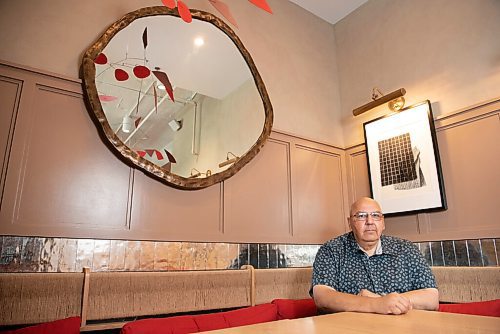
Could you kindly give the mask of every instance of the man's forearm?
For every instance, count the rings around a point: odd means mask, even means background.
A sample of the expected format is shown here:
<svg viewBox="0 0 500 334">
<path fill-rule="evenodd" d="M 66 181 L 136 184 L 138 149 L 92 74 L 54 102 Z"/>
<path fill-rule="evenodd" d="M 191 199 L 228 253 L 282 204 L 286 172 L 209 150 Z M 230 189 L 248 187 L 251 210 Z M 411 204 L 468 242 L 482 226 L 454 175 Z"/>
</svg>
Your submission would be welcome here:
<svg viewBox="0 0 500 334">
<path fill-rule="evenodd" d="M 427 288 L 425 289 L 416 290 L 403 293 L 401 294 L 408 298 L 411 302 L 414 309 L 427 310 L 437 310 L 439 306 L 439 294 L 437 289 L 433 288 Z"/>
<path fill-rule="evenodd" d="M 316 285 L 313 289 L 314 301 L 319 309 L 326 312 L 339 312 L 346 311 L 387 314 L 405 314 L 412 308 L 412 304 L 408 298 L 398 293 L 392 293 L 375 299 L 373 296 L 359 295 L 355 295 L 339 292 L 330 287 L 323 285 Z"/>
<path fill-rule="evenodd" d="M 341 312 L 345 311 L 362 312 L 374 312 L 371 307 L 370 302 L 370 297 L 366 297 L 358 295 L 354 295 L 340 292 L 325 286 L 315 286 L 313 290 L 314 300 L 319 309 L 325 312 Z"/>
</svg>

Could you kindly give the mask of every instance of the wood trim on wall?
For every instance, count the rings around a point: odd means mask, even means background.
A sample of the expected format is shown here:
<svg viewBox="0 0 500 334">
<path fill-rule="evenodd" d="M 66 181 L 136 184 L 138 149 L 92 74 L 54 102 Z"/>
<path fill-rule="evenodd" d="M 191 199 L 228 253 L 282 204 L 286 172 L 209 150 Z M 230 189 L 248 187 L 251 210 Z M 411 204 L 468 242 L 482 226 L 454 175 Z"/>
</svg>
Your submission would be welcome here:
<svg viewBox="0 0 500 334">
<path fill-rule="evenodd" d="M 0 207 L 2 201 L 9 160 L 11 149 L 13 135 L 18 112 L 23 84 L 22 80 L 12 78 L 2 75 L 0 78 L 0 85 L 9 85 L 15 90 L 14 94 L 7 92 L 2 90 L 0 97 L 0 107 L 4 110 L 10 110 L 8 112 L 0 114 L 0 150 L 2 157 L 2 163 L 0 173 Z"/>
<path fill-rule="evenodd" d="M 359 144 L 345 149 L 275 130 L 260 154 L 236 175 L 224 182 L 202 190 L 187 192 L 168 187 L 123 164 L 103 143 L 84 106 L 79 82 L 0 62 L 0 76 L 18 84 L 18 89 L 10 93 L 10 105 L 5 109 L 11 122 L 8 129 L 9 167 L 2 165 L 2 194 L 0 212 L 0 235 L 40 236 L 53 237 L 212 242 L 319 244 L 348 230 L 346 220 L 350 205 L 357 197 L 370 195 L 364 144 Z M 483 168 L 487 169 L 494 181 L 498 183 L 498 133 L 500 98 L 436 118 L 439 145 L 450 147 L 441 151 L 443 166 L 448 166 L 448 155 L 461 153 L 461 144 L 474 142 L 475 147 L 468 147 L 468 153 L 483 161 L 484 166 L 469 164 L 476 175 L 484 175 Z M 476 209 L 469 208 L 464 212 L 456 198 L 463 195 L 464 188 L 454 194 L 448 184 L 450 210 L 443 212 L 387 218 L 387 233 L 402 236 L 413 241 L 495 237 L 500 235 L 499 227 L 472 219 Z M 500 197 L 497 187 L 487 187 L 470 195 L 475 200 L 481 199 L 486 205 L 495 206 L 489 202 Z M 445 182 L 453 178 L 465 182 L 460 177 L 453 174 L 458 167 L 443 169 Z M 35 127 L 35 121 L 43 123 L 43 132 Z M 488 149 L 488 160 L 478 154 Z M 53 111 L 51 120 L 41 112 Z M 63 132 L 59 126 L 61 122 L 67 125 Z M 450 218 L 456 220 L 457 224 L 449 225 Z M 471 221 L 463 222 L 462 215 Z M 453 208 L 456 201 L 461 207 Z"/>
<path fill-rule="evenodd" d="M 7 235 L 138 240 L 249 242 L 319 244 L 332 237 L 331 231 L 344 232 L 346 177 L 344 151 L 337 147 L 274 131 L 260 154 L 236 175 L 224 182 L 205 189 L 189 192 L 171 188 L 144 175 L 141 171 L 130 168 L 117 159 L 102 142 L 84 106 L 79 83 L 66 78 L 0 63 L 0 74 L 23 82 L 23 90 L 19 94 L 19 114 L 9 110 L 9 116 L 17 121 L 15 132 L 11 133 L 13 152 L 9 155 L 11 168 L 6 178 L 6 190 L 0 210 L 0 234 Z M 297 152 L 314 152 L 308 158 L 326 157 L 315 162 L 324 165 L 330 183 L 327 187 L 336 199 L 333 204 L 318 198 L 325 211 L 316 215 L 315 220 L 299 219 L 301 205 L 296 172 L 300 170 L 307 171 L 309 162 L 298 158 Z M 316 189 L 325 188 L 325 180 L 317 179 L 309 187 Z M 262 178 L 262 182 L 256 182 L 256 176 L 265 176 L 273 169 L 276 175 Z M 265 153 L 279 147 L 284 144 L 281 154 Z M 314 231 L 307 228 L 310 224 L 321 226 L 320 230 Z M 308 237 L 296 232 L 308 230 Z M 51 119 L 45 117 L 45 113 L 51 113 Z M 255 220 L 247 220 L 253 213 Z M 109 189 L 119 189 L 115 194 Z M 276 188 L 280 190 L 269 197 Z M 17 110 L 12 103 L 10 110 Z M 43 131 L 38 125 L 43 122 Z M 326 168 L 329 163 L 334 169 Z"/>
</svg>

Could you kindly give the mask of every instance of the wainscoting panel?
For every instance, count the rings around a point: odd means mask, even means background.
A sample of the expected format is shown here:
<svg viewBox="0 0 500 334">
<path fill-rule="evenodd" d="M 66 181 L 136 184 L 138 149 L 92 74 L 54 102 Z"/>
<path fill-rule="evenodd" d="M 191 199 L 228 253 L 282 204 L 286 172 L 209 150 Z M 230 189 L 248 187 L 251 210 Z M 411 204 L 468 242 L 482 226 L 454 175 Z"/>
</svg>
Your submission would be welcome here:
<svg viewBox="0 0 500 334">
<path fill-rule="evenodd" d="M 219 184 L 203 189 L 194 191 L 188 191 L 175 189 L 151 178 L 138 170 L 134 171 L 131 230 L 135 236 L 140 235 L 139 239 L 160 240 L 185 240 L 208 241 L 221 240 L 223 233 L 223 227 L 220 218 L 222 214 L 221 201 L 221 185 Z"/>
<path fill-rule="evenodd" d="M 368 179 L 364 146 L 359 145 L 346 150 L 275 131 L 258 156 L 237 174 L 225 182 L 199 191 L 178 191 L 146 176 L 140 171 L 131 169 L 112 153 L 99 137 L 84 104 L 79 81 L 0 62 L 0 78 L 2 129 L 2 194 L 0 212 L 0 235 L 16 237 L 40 237 L 47 246 L 54 239 L 79 240 L 57 244 L 63 249 L 27 244 L 26 249 L 40 250 L 41 254 L 73 254 L 73 250 L 79 249 L 74 261 L 80 268 L 89 252 L 99 257 L 106 252 L 108 243 L 79 241 L 101 239 L 114 241 L 108 245 L 119 253 L 107 264 L 116 268 L 136 268 L 125 260 L 140 255 L 136 242 L 171 241 L 170 247 L 185 247 L 187 254 L 195 252 L 189 243 L 227 242 L 248 244 L 246 257 L 253 261 L 263 250 L 256 243 L 277 245 L 270 248 L 271 258 L 280 263 L 281 245 L 317 245 L 345 231 L 349 206 L 355 198 L 369 194 Z M 497 216 L 491 218 L 490 209 L 495 209 L 499 197 L 500 130 L 499 121 L 500 99 L 459 111 L 436 120 L 449 210 L 445 212 L 388 218 L 386 233 L 407 238 L 415 242 L 491 238 L 500 236 Z M 46 262 L 47 266 L 61 268 L 72 267 L 72 261 L 59 263 Z M 155 259 L 144 255 L 141 261 L 147 269 L 155 263 Z M 160 258 L 168 251 L 162 245 L 158 251 Z M 159 266 L 174 266 L 167 258 Z M 235 258 L 246 256 L 230 249 Z M 297 252 L 305 258 L 310 251 Z M 184 259 L 172 260 L 182 265 Z M 295 263 L 302 263 L 299 255 Z"/>
<path fill-rule="evenodd" d="M 23 81 L 21 99 L 12 144 L 7 175 L 0 214 L 0 226 L 2 233 L 30 235 L 67 236 L 90 236 L 83 231 L 92 231 L 90 235 L 97 237 L 96 229 L 126 229 L 126 210 L 128 202 L 129 168 L 113 156 L 100 140 L 84 105 L 79 84 L 59 79 L 2 67 L 2 73 Z"/>
<path fill-rule="evenodd" d="M 348 200 L 349 204 L 353 203 L 357 199 L 361 197 L 370 197 L 370 192 L 369 179 L 367 165 L 367 158 L 364 145 L 358 145 L 346 150 L 346 156 L 348 187 L 348 193 L 349 195 Z"/>
<path fill-rule="evenodd" d="M 498 207 L 500 199 L 500 131 L 499 105 L 499 109 L 494 113 L 482 118 L 473 119 L 438 131 L 437 135 L 440 147 L 442 164 L 448 201 L 448 211 L 433 213 L 430 217 L 429 234 L 454 238 L 464 235 L 479 237 L 492 236 L 500 230 L 500 219 L 496 214 L 492 214 Z"/>
<path fill-rule="evenodd" d="M 279 139 L 269 139 L 259 154 L 245 167 L 236 175 L 224 182 L 224 236 L 234 242 L 250 242 L 258 240 L 260 242 L 288 242 L 292 240 L 293 223 L 291 198 L 292 194 L 290 168 L 290 141 Z"/>
<path fill-rule="evenodd" d="M 12 138 L 16 120 L 18 108 L 21 96 L 22 86 L 22 80 L 14 79 L 0 75 L 0 158 L 2 159 L 2 163 L 0 173 L 0 203 L 1 203 L 8 163 L 8 158 L 10 154 Z"/>
<path fill-rule="evenodd" d="M 294 228 L 293 233 L 295 242 L 311 242 L 322 243 L 331 237 L 345 233 L 347 229 L 346 220 L 348 213 L 345 197 L 346 190 L 344 183 L 345 178 L 344 163 L 344 150 L 334 148 L 319 144 L 304 143 L 299 139 L 295 139 L 293 143 L 292 165 L 294 205 Z"/>
</svg>

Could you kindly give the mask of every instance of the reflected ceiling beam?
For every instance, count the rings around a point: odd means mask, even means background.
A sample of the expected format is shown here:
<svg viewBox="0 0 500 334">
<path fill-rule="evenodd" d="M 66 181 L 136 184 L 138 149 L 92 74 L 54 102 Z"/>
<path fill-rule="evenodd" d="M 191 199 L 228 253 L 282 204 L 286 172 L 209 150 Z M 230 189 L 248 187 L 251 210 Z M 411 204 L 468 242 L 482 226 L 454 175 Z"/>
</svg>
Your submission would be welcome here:
<svg viewBox="0 0 500 334">
<path fill-rule="evenodd" d="M 127 143 L 137 132 L 140 128 L 149 118 L 160 106 L 168 97 L 168 94 L 165 94 L 158 102 L 156 107 L 153 107 L 148 113 L 141 121 L 137 126 L 130 134 L 126 139 L 124 142 L 124 144 L 128 144 Z"/>
</svg>

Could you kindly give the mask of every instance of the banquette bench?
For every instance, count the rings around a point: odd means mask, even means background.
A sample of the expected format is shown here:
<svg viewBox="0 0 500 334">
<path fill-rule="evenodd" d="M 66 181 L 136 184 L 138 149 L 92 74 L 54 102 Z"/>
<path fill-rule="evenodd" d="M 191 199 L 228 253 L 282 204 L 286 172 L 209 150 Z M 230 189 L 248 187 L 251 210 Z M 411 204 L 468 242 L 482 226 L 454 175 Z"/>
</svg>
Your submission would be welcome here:
<svg viewBox="0 0 500 334">
<path fill-rule="evenodd" d="M 39 323 L 77 316 L 81 318 L 82 331 L 121 327 L 128 321 L 143 317 L 204 311 L 233 309 L 264 304 L 277 305 L 277 301 L 270 303 L 276 299 L 290 299 L 294 300 L 309 299 L 308 293 L 312 268 L 260 269 L 246 266 L 241 270 L 189 271 L 175 272 L 90 272 L 86 270 L 82 273 L 0 273 L 0 326 Z M 440 292 L 440 301 L 444 303 L 464 303 L 500 299 L 500 267 L 433 267 Z M 297 310 L 303 310 L 304 304 Z"/>
</svg>

